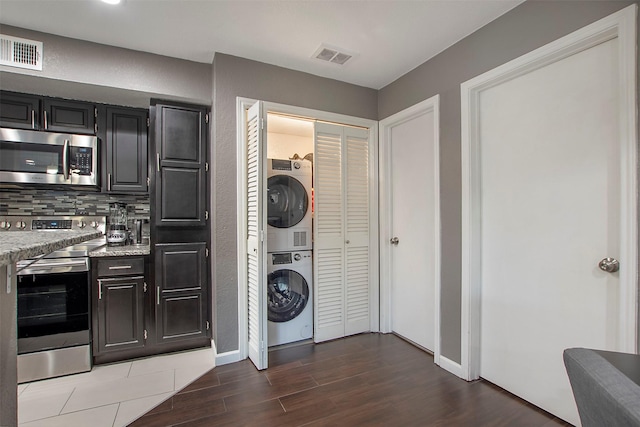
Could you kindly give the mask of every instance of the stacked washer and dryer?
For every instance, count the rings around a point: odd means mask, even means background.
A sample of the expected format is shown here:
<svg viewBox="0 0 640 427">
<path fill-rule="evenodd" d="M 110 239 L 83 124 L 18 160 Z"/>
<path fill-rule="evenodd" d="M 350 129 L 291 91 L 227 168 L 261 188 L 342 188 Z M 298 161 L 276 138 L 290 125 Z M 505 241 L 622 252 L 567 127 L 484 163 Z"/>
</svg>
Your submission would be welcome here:
<svg viewBox="0 0 640 427">
<path fill-rule="evenodd" d="M 267 296 L 268 322 L 268 346 L 275 346 L 312 338 L 313 334 L 313 323 L 312 282 L 313 272 L 312 247 L 312 162 L 303 159 L 297 160 L 268 159 L 267 182 Z"/>
</svg>

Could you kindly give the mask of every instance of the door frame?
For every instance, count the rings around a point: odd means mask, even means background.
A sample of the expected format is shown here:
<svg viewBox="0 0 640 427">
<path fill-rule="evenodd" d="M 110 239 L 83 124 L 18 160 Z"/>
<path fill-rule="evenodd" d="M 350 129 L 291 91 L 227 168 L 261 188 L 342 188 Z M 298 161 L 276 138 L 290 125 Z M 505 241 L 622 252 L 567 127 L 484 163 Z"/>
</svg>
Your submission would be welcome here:
<svg viewBox="0 0 640 427">
<path fill-rule="evenodd" d="M 607 17 L 461 84 L 462 126 L 462 226 L 461 363 L 458 375 L 469 381 L 479 378 L 480 362 L 481 260 L 481 187 L 480 176 L 479 99 L 482 91 L 612 39 L 618 38 L 618 59 L 620 86 L 620 115 L 619 128 L 621 144 L 621 234 L 621 259 L 633 261 L 628 270 L 620 271 L 620 329 L 619 334 L 620 350 L 632 353 L 637 353 L 638 330 L 637 283 L 638 264 L 637 201 L 637 114 L 636 23 L 637 5 L 631 5 Z"/>
<path fill-rule="evenodd" d="M 370 241 L 370 264 L 369 268 L 370 286 L 370 327 L 372 332 L 379 332 L 379 268 L 378 209 L 378 145 L 374 142 L 378 141 L 378 122 L 374 120 L 289 105 L 263 101 L 263 107 L 264 114 L 273 113 L 314 120 L 366 128 L 369 130 L 369 157 L 370 171 L 369 184 L 371 189 L 370 200 L 370 222 L 371 226 Z M 236 112 L 237 174 L 236 178 L 238 223 L 237 236 L 238 307 L 238 353 L 224 359 L 224 363 L 230 363 L 248 358 L 247 282 L 243 279 L 247 274 L 246 252 L 247 248 L 246 221 L 246 210 L 244 203 L 246 196 L 246 185 L 244 185 L 246 150 L 246 128 L 244 124 L 246 120 L 246 109 L 260 100 L 240 97 L 236 97 Z M 217 359 L 217 365 L 222 365 Z"/>
<path fill-rule="evenodd" d="M 380 153 L 379 174 L 381 178 L 380 191 L 380 205 L 379 209 L 380 219 L 380 319 L 381 332 L 392 333 L 391 284 L 391 277 L 392 269 L 390 240 L 392 228 L 391 167 L 391 146 L 392 140 L 391 133 L 394 127 L 433 111 L 434 121 L 434 136 L 433 156 L 435 160 L 433 164 L 423 166 L 433 168 L 434 174 L 434 224 L 436 238 L 434 243 L 435 247 L 435 257 L 434 261 L 435 273 L 433 278 L 435 290 L 434 297 L 434 347 L 433 351 L 434 361 L 437 365 L 441 365 L 440 342 L 440 306 L 441 284 L 441 240 L 440 207 L 439 116 L 439 94 L 418 103 L 380 121 Z"/>
</svg>

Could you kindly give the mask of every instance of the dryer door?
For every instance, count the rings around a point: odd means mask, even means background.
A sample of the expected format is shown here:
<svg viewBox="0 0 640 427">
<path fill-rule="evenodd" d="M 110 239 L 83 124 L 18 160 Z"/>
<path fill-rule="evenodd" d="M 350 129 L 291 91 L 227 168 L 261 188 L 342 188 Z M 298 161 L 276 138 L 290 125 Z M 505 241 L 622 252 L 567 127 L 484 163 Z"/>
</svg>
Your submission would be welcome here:
<svg viewBox="0 0 640 427">
<path fill-rule="evenodd" d="M 267 294 L 268 320 L 274 322 L 286 322 L 295 318 L 304 310 L 309 298 L 309 287 L 307 282 L 302 275 L 295 271 L 286 269 L 274 271 L 268 275 Z"/>
<path fill-rule="evenodd" d="M 272 226 L 278 228 L 288 228 L 296 225 L 305 217 L 309 204 L 307 193 L 302 183 L 293 177 L 285 175 L 276 175 L 268 178 L 267 189 L 267 223 Z"/>
</svg>

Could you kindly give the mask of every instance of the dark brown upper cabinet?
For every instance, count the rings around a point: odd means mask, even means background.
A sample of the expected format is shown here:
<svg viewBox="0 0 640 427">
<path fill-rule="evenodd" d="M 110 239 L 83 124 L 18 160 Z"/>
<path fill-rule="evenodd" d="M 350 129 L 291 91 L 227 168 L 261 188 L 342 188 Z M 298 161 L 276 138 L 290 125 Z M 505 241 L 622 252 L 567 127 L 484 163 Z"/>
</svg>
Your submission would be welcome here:
<svg viewBox="0 0 640 427">
<path fill-rule="evenodd" d="M 9 92 L 0 92 L 0 126 L 4 127 L 37 130 L 63 133 L 86 134 L 95 135 L 97 131 L 96 121 L 97 115 L 97 107 L 91 102 L 75 101 Z"/>
<path fill-rule="evenodd" d="M 106 175 L 104 175 L 106 191 L 116 193 L 144 193 L 148 192 L 147 169 L 148 146 L 147 129 L 147 121 L 148 115 L 147 110 L 124 108 L 107 107 L 106 112 L 107 117 L 106 126 Z"/>
<path fill-rule="evenodd" d="M 66 133 L 97 134 L 96 120 L 97 116 L 97 109 L 95 105 L 91 103 L 76 101 L 71 101 L 48 98 L 44 98 L 43 105 L 42 130 L 54 132 Z"/>
<path fill-rule="evenodd" d="M 41 97 L 29 95 L 3 92 L 0 95 L 0 126 L 3 127 L 36 130 L 40 130 L 40 109 Z"/>
<path fill-rule="evenodd" d="M 200 106 L 170 105 L 158 103 L 152 109 L 154 117 L 155 135 L 155 149 L 152 168 L 155 176 L 154 206 L 155 210 L 155 227 L 205 227 L 208 219 L 206 173 L 208 169 L 207 157 L 208 125 L 208 109 Z"/>
</svg>

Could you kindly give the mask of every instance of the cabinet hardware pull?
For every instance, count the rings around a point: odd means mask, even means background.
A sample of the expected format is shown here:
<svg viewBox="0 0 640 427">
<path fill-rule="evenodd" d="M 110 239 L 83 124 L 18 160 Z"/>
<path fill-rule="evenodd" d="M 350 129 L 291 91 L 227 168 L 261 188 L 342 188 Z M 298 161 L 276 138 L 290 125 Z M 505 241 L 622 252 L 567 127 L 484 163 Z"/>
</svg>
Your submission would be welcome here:
<svg viewBox="0 0 640 427">
<path fill-rule="evenodd" d="M 99 300 L 103 299 L 102 298 L 102 280 L 98 279 L 99 289 Z"/>
<path fill-rule="evenodd" d="M 44 129 L 47 130 L 48 130 L 47 112 L 45 109 L 44 111 Z"/>
<path fill-rule="evenodd" d="M 156 153 L 157 163 L 157 171 L 160 172 L 160 153 Z"/>
<path fill-rule="evenodd" d="M 108 173 L 107 182 L 107 190 L 110 191 L 111 191 L 111 173 Z"/>
<path fill-rule="evenodd" d="M 132 267 L 132 265 L 126 265 L 124 266 L 109 266 L 109 270 L 116 270 L 131 269 Z"/>
<path fill-rule="evenodd" d="M 31 121 L 32 129 L 36 129 L 35 126 L 35 111 L 33 108 L 31 111 Z"/>
<path fill-rule="evenodd" d="M 158 287 L 155 289 L 157 290 L 156 295 L 157 293 L 157 305 L 160 305 L 160 288 Z"/>
</svg>

